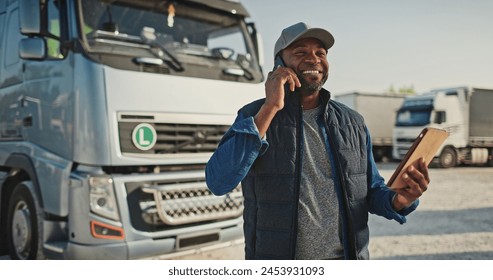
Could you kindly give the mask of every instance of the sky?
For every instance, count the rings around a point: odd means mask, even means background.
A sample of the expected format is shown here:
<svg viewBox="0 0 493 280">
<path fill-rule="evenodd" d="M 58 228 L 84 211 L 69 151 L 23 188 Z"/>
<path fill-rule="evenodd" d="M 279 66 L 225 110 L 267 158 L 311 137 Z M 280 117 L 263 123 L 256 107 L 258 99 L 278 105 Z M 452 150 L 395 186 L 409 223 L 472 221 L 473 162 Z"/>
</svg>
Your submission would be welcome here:
<svg viewBox="0 0 493 280">
<path fill-rule="evenodd" d="M 466 86 L 493 88 L 493 1 L 489 0 L 345 0 L 241 0 L 251 15 L 249 21 L 255 22 L 257 29 L 261 34 L 264 41 L 265 73 L 271 70 L 273 65 L 273 47 L 282 30 L 289 25 L 302 21 L 313 27 L 320 27 L 329 30 L 335 38 L 335 45 L 329 50 L 328 57 L 330 65 L 329 78 L 324 87 L 334 94 L 353 92 L 383 93 L 392 87 L 396 89 L 413 87 L 418 94 L 435 88 Z"/>
</svg>

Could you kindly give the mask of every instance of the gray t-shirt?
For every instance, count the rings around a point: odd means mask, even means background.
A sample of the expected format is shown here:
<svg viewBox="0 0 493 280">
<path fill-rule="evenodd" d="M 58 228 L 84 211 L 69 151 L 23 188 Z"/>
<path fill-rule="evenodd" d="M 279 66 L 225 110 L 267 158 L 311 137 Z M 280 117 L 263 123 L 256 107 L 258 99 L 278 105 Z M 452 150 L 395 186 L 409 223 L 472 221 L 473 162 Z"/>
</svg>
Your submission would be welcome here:
<svg viewBox="0 0 493 280">
<path fill-rule="evenodd" d="M 303 111 L 303 151 L 302 172 L 298 216 L 298 234 L 296 248 L 296 259 L 334 259 L 344 257 L 343 247 L 341 241 L 340 218 L 339 205 L 335 188 L 333 176 L 324 138 L 320 129 L 317 123 L 317 118 L 321 116 L 322 106 L 317 108 Z"/>
</svg>

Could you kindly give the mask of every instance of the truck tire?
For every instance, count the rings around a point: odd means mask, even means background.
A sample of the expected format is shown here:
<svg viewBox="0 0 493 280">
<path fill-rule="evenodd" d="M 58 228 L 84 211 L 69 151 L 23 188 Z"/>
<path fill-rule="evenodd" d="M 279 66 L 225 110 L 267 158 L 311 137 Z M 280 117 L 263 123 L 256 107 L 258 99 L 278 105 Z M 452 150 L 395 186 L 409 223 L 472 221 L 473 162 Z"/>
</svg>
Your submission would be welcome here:
<svg viewBox="0 0 493 280">
<path fill-rule="evenodd" d="M 457 160 L 457 156 L 455 150 L 449 147 L 446 147 L 442 152 L 440 155 L 439 160 L 439 166 L 442 168 L 451 168 L 456 166 Z"/>
<path fill-rule="evenodd" d="M 8 209 L 7 230 L 7 242 L 11 259 L 23 260 L 34 259 L 44 259 L 42 248 L 42 211 L 36 198 L 32 191 L 32 182 L 28 181 L 24 181 L 16 185 L 10 198 Z"/>
</svg>

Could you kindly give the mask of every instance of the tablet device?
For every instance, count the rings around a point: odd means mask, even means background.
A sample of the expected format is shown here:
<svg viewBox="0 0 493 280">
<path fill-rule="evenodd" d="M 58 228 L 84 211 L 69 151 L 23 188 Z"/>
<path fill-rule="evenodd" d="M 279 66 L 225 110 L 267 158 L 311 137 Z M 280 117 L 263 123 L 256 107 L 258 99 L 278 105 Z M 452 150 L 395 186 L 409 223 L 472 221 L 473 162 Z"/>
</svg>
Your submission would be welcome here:
<svg viewBox="0 0 493 280">
<path fill-rule="evenodd" d="M 416 168 L 418 168 L 420 158 L 424 158 L 426 165 L 428 166 L 440 147 L 448 136 L 448 132 L 444 130 L 435 128 L 424 128 L 413 143 L 403 159 L 394 172 L 387 185 L 392 189 L 399 189 L 407 187 L 401 177 L 407 168 L 412 165 Z"/>
</svg>

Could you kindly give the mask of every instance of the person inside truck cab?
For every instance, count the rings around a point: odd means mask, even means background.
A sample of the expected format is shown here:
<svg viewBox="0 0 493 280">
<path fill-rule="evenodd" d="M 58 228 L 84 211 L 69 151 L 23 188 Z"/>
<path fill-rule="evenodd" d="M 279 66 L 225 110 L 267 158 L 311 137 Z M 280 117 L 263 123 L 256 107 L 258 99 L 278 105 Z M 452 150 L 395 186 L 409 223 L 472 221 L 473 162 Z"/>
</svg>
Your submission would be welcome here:
<svg viewBox="0 0 493 280">
<path fill-rule="evenodd" d="M 251 103 L 240 109 L 235 121 L 208 162 L 206 168 L 206 179 L 209 189 L 216 195 L 226 194 L 242 182 L 244 201 L 245 259 L 369 259 L 369 245 L 368 212 L 405 224 L 407 215 L 416 209 L 419 197 L 425 192 L 430 181 L 426 165 L 422 161 L 418 168 L 409 168 L 404 176 L 407 188 L 394 191 L 387 186 L 378 171 L 372 155 L 371 137 L 360 114 L 331 99 L 330 92 L 322 87 L 327 80 L 329 69 L 327 53 L 334 43 L 332 34 L 322 28 L 312 28 L 304 23 L 298 23 L 284 29 L 275 45 L 276 66 L 268 75 L 265 85 L 265 98 Z"/>
</svg>

